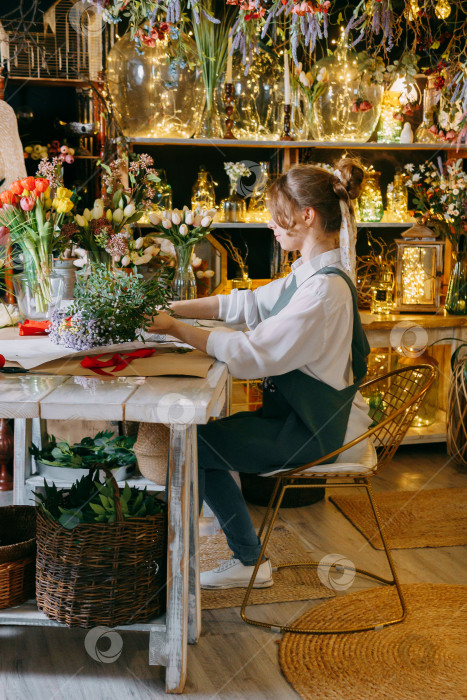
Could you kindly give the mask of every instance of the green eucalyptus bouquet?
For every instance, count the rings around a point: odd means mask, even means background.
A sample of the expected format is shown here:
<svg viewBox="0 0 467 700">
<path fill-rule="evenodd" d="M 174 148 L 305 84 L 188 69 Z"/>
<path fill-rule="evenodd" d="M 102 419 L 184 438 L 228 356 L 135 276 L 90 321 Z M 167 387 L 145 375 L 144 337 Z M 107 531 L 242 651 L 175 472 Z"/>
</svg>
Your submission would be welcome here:
<svg viewBox="0 0 467 700">
<path fill-rule="evenodd" d="M 145 280 L 141 274 L 128 274 L 120 269 L 109 270 L 105 263 L 95 263 L 89 275 L 78 278 L 75 286 L 73 303 L 65 309 L 55 310 L 51 316 L 51 326 L 48 332 L 52 342 L 81 351 L 96 347 L 140 340 L 144 341 L 144 335 L 159 310 L 168 308 L 168 303 L 172 297 L 168 275 L 166 269 L 161 269 L 153 279 Z"/>
</svg>

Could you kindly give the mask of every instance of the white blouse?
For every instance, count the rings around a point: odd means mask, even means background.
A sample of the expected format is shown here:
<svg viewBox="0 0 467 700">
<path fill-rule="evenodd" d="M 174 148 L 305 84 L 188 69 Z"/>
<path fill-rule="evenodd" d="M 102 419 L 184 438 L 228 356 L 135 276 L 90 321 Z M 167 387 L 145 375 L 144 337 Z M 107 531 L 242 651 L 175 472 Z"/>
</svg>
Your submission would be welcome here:
<svg viewBox="0 0 467 700">
<path fill-rule="evenodd" d="M 353 383 L 350 354 L 353 328 L 353 309 L 350 290 L 345 280 L 336 275 L 312 275 L 321 268 L 328 266 L 342 267 L 340 249 L 334 249 L 304 262 L 301 258 L 292 264 L 292 271 L 286 278 L 281 278 L 255 290 L 234 290 L 228 295 L 218 295 L 219 317 L 229 324 L 246 324 L 250 330 L 243 332 L 228 328 L 216 329 L 210 333 L 207 344 L 207 353 L 226 363 L 232 376 L 247 379 L 278 375 L 297 369 L 339 390 Z M 365 431 L 371 423 L 368 413 L 368 405 L 358 392 L 352 404 L 345 442 L 352 440 Z M 274 316 L 268 318 L 269 313 L 292 280 L 292 275 L 296 277 L 297 289 L 286 306 Z M 365 452 L 367 441 L 363 441 L 343 454 L 338 460 L 348 462 L 359 461 Z"/>
</svg>

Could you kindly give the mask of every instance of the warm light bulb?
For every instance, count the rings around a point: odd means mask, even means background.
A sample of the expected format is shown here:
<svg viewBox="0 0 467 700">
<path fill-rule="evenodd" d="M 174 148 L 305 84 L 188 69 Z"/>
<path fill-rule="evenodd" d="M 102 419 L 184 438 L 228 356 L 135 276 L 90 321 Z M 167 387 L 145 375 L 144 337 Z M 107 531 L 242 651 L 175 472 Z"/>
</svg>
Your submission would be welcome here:
<svg viewBox="0 0 467 700">
<path fill-rule="evenodd" d="M 420 12 L 420 8 L 417 0 L 409 0 L 409 5 L 408 10 L 409 20 L 413 20 L 417 18 Z"/>
<path fill-rule="evenodd" d="M 435 7 L 435 14 L 438 19 L 444 19 L 448 18 L 451 13 L 451 7 L 448 0 L 439 0 Z"/>
</svg>

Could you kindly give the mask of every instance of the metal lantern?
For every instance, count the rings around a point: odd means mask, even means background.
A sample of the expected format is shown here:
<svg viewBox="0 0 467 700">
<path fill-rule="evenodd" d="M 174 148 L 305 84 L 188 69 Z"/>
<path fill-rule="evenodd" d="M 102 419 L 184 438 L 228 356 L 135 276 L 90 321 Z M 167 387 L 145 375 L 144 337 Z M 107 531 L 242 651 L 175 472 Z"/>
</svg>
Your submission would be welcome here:
<svg viewBox="0 0 467 700">
<path fill-rule="evenodd" d="M 440 280 L 443 270 L 445 242 L 432 239 L 418 238 L 405 238 L 396 240 L 397 248 L 396 279 L 396 301 L 395 310 L 413 312 L 431 312 L 440 310 Z"/>
</svg>

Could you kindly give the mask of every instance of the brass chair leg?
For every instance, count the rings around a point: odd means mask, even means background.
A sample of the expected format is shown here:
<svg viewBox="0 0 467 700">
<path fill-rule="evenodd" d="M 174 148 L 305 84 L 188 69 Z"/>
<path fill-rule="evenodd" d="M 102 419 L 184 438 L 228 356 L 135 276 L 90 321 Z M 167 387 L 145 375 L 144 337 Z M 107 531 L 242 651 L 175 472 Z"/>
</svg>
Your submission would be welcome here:
<svg viewBox="0 0 467 700">
<path fill-rule="evenodd" d="M 367 492 L 378 530 L 382 540 L 386 556 L 393 578 L 389 579 L 356 567 L 351 570 L 380 582 L 395 586 L 402 611 L 402 615 L 394 619 L 378 622 L 356 627 L 341 629 L 313 629 L 293 627 L 286 625 L 267 623 L 247 617 L 245 612 L 257 573 L 263 557 L 285 493 L 288 488 L 295 488 L 291 485 L 282 484 L 280 495 L 265 535 L 260 553 L 242 603 L 240 613 L 243 620 L 249 624 L 279 632 L 289 632 L 307 634 L 343 634 L 377 629 L 402 622 L 406 616 L 406 608 L 405 603 L 391 554 L 382 530 L 381 520 L 378 509 L 374 501 L 369 481 L 365 478 L 359 478 L 358 483 L 344 484 L 348 487 L 363 487 Z M 336 564 L 325 564 L 313 561 L 293 562 L 274 565 L 275 570 L 290 567 L 325 567 L 337 569 Z M 301 488 L 322 488 L 321 484 L 306 484 Z M 264 527 L 273 500 L 271 499 L 260 533 Z M 278 479 L 273 497 L 277 491 L 279 484 L 283 480 Z M 339 566 L 339 570 L 345 569 L 351 567 Z M 332 488 L 333 484 L 328 482 L 327 487 Z"/>
</svg>

